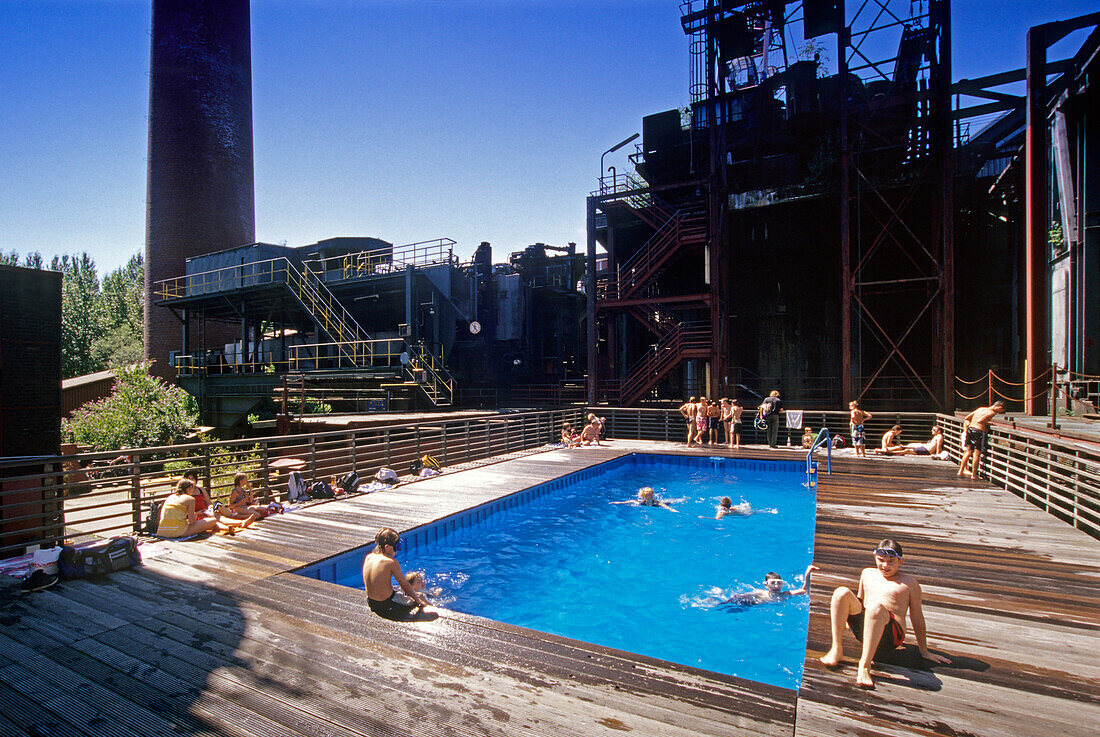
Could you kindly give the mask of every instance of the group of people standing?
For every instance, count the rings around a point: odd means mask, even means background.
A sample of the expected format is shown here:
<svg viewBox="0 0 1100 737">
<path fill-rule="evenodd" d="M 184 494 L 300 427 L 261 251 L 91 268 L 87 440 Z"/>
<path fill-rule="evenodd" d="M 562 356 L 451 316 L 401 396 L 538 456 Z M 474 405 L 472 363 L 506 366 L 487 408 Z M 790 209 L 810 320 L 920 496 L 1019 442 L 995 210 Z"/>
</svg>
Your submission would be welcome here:
<svg viewBox="0 0 1100 737">
<path fill-rule="evenodd" d="M 705 397 L 692 397 L 678 408 L 687 425 L 686 441 L 688 446 L 725 443 L 729 448 L 739 448 L 741 440 L 743 408 L 736 398 L 722 398 L 716 402 L 711 402 Z M 778 391 L 772 390 L 757 408 L 756 422 L 758 427 L 765 430 L 769 447 L 778 448 L 779 415 L 783 410 Z M 724 441 L 719 435 L 719 426 L 724 429 Z"/>
<path fill-rule="evenodd" d="M 687 422 L 686 442 L 689 447 L 695 444 L 717 444 L 722 441 L 719 437 L 719 427 L 724 428 L 725 442 L 729 448 L 738 448 L 740 444 L 743 408 L 739 405 L 737 399 L 722 398 L 717 403 L 708 401 L 706 397 L 692 397 L 678 409 Z"/>
</svg>

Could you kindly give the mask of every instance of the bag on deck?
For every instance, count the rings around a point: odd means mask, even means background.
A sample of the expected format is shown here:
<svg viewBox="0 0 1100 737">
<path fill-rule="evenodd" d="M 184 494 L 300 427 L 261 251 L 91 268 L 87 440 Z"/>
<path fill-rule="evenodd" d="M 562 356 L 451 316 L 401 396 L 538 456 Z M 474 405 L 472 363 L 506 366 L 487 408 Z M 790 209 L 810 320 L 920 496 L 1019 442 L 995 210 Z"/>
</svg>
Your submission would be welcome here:
<svg viewBox="0 0 1100 737">
<path fill-rule="evenodd" d="M 425 454 L 420 460 L 423 468 L 429 468 L 436 471 L 441 471 L 441 466 L 437 459 L 430 455 Z"/>
<path fill-rule="evenodd" d="M 335 492 L 332 486 L 326 482 L 318 480 L 309 486 L 308 494 L 311 499 L 331 499 L 335 498 Z"/>
<path fill-rule="evenodd" d="M 291 504 L 310 500 L 310 495 L 306 484 L 302 475 L 299 471 L 291 471 L 288 483 L 288 500 Z"/>
<path fill-rule="evenodd" d="M 150 502 L 150 507 L 140 532 L 145 535 L 153 536 L 157 534 L 159 523 L 159 519 L 162 506 L 162 502 L 156 501 Z"/>
<path fill-rule="evenodd" d="M 398 476 L 394 470 L 386 467 L 381 467 L 374 477 L 375 479 L 382 483 L 392 485 L 398 483 Z"/>
<path fill-rule="evenodd" d="M 66 579 L 81 578 L 94 575 L 103 575 L 135 566 L 141 564 L 141 556 L 137 549 L 137 540 L 133 537 L 123 536 L 113 538 L 105 543 L 81 548 L 70 546 L 64 546 L 58 561 L 61 575 Z"/>
<path fill-rule="evenodd" d="M 337 486 L 345 490 L 345 492 L 350 493 L 357 491 L 360 481 L 357 472 L 353 470 L 337 481 Z"/>
</svg>

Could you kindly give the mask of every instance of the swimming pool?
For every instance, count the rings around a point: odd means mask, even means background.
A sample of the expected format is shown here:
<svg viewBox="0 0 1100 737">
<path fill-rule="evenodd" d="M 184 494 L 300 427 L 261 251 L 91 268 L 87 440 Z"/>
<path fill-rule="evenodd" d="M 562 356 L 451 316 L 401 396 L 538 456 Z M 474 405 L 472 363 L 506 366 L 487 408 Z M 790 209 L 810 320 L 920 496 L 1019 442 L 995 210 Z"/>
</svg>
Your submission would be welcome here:
<svg viewBox="0 0 1100 737">
<path fill-rule="evenodd" d="M 399 558 L 405 571 L 424 570 L 429 586 L 441 588 L 440 603 L 452 609 L 558 635 L 789 688 L 797 688 L 801 677 L 808 620 L 808 596 L 748 608 L 719 603 L 733 594 L 759 587 L 766 571 L 776 571 L 796 589 L 812 556 L 815 494 L 805 487 L 805 467 L 800 463 L 635 454 L 548 482 L 403 534 Z M 370 546 L 304 569 L 298 573 L 362 589 L 361 563 Z M 639 487 L 649 485 L 676 510 L 611 503 L 633 498 Z M 757 513 L 713 519 L 720 497 L 748 501 Z"/>
</svg>

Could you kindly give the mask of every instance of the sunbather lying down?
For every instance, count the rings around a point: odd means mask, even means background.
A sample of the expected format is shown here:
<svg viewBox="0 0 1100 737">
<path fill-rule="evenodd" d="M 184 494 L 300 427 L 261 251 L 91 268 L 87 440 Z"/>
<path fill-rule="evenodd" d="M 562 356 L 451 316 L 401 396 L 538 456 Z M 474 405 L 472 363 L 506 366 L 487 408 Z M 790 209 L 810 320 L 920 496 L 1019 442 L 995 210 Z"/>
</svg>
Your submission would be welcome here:
<svg viewBox="0 0 1100 737">
<path fill-rule="evenodd" d="M 887 455 L 904 455 L 933 456 L 943 452 L 943 430 L 937 426 L 931 428 L 932 436 L 929 441 L 922 443 L 910 443 L 902 445 L 894 445 L 873 450 L 874 454 Z"/>
</svg>

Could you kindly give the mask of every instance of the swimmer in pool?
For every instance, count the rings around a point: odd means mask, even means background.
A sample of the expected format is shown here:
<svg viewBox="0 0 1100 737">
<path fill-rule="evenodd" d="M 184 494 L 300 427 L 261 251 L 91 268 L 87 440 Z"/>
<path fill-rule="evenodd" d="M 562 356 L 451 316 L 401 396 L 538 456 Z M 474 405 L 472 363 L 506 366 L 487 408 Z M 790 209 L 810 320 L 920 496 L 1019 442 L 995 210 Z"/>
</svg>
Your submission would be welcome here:
<svg viewBox="0 0 1100 737">
<path fill-rule="evenodd" d="M 442 588 L 437 588 L 427 589 L 425 577 L 421 571 L 413 571 L 407 574 L 406 579 L 409 584 L 418 595 L 428 603 L 432 603 L 429 597 L 438 597 L 442 592 Z M 409 605 L 417 605 L 398 587 L 394 587 L 394 601 L 400 604 Z"/>
<path fill-rule="evenodd" d="M 715 519 L 720 519 L 725 516 L 730 515 L 747 516 L 756 513 L 776 513 L 776 509 L 756 509 L 752 507 L 750 503 L 742 498 L 738 505 L 733 505 L 729 497 L 723 497 L 717 509 Z"/>
<path fill-rule="evenodd" d="M 669 510 L 675 512 L 677 511 L 665 502 L 656 497 L 652 488 L 647 486 L 639 489 L 636 499 L 609 503 L 614 504 L 628 504 L 636 506 L 640 506 L 661 507 Z"/>
<path fill-rule="evenodd" d="M 733 604 L 741 606 L 751 606 L 763 603 L 771 603 L 783 601 L 793 596 L 808 595 L 810 589 L 811 573 L 820 569 L 811 563 L 805 571 L 803 586 L 797 589 L 784 590 L 784 582 L 779 574 L 774 572 L 767 573 L 764 580 L 764 588 L 754 590 L 750 592 L 735 594 L 723 603 Z"/>
</svg>

